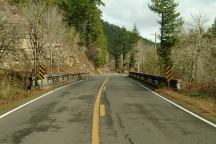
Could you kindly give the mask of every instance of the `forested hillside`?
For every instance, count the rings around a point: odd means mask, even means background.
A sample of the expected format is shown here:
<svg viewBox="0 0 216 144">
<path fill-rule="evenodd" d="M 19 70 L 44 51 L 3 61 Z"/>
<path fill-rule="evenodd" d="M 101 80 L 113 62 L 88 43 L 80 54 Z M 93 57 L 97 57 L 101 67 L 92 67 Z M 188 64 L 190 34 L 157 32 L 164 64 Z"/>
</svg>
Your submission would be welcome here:
<svg viewBox="0 0 216 144">
<path fill-rule="evenodd" d="M 43 64 L 46 70 L 46 74 L 50 75 L 81 72 L 88 72 L 92 73 L 99 72 L 98 69 L 104 66 L 107 62 L 108 58 L 108 54 L 106 46 L 106 40 L 103 31 L 103 27 L 101 19 L 101 12 L 98 8 L 98 6 L 104 4 L 98 0 L 63 0 L 1 0 L 0 3 L 0 98 L 3 97 L 15 96 L 20 94 L 22 95 L 26 88 L 24 81 L 31 75 L 37 78 L 39 70 L 39 64 Z"/>
<path fill-rule="evenodd" d="M 143 46 L 146 45 L 144 46 L 150 47 L 154 45 L 154 43 L 146 39 L 141 37 L 138 30 L 136 26 L 135 25 L 132 31 L 125 30 L 127 29 L 125 27 L 121 27 L 111 24 L 110 24 L 107 22 L 103 22 L 104 30 L 107 40 L 107 47 L 110 55 L 111 60 L 113 58 L 115 62 L 115 70 L 120 71 L 126 71 L 134 69 L 137 62 L 138 61 L 137 54 L 143 50 L 139 49 L 138 48 L 138 42 L 141 41 L 142 41 Z"/>
<path fill-rule="evenodd" d="M 48 68 L 47 72 L 57 69 L 59 72 L 62 67 L 73 69 L 76 64 L 79 65 L 79 56 L 74 55 L 73 51 L 79 50 L 88 57 L 80 61 L 85 61 L 82 69 L 87 68 L 87 62 L 88 60 L 92 62 L 96 68 L 102 68 L 108 61 L 108 59 L 114 57 L 116 64 L 116 69 L 127 70 L 133 68 L 136 61 L 134 57 L 136 53 L 135 47 L 137 42 L 141 40 L 147 45 L 151 46 L 152 42 L 141 37 L 136 27 L 131 32 L 122 27 L 115 26 L 101 20 L 101 12 L 98 7 L 105 4 L 100 0 L 63 0 L 65 1 L 57 0 L 7 0 L 2 7 L 1 14 L 3 23 L 2 27 L 6 27 L 10 22 L 10 26 L 14 29 L 6 29 L 10 31 L 11 35 L 8 35 L 8 41 L 13 34 L 12 40 L 8 43 L 3 43 L 5 48 L 2 52 L 0 59 L 3 64 L 2 69 L 7 69 L 14 68 L 14 64 L 22 70 L 27 65 L 31 65 L 35 74 L 39 63 L 44 63 Z M 20 45 L 20 49 L 14 52 L 15 45 Z M 25 57 L 25 63 L 18 62 L 18 58 L 19 57 L 23 60 Z M 14 54 L 18 56 L 14 63 L 13 58 Z M 10 63 L 7 63 L 8 59 L 12 59 Z M 124 65 L 119 63 L 124 60 Z M 22 31 L 17 31 L 20 27 Z M 30 66 L 28 71 L 32 71 Z M 73 49 L 76 47 L 82 49 Z M 11 20 L 16 18 L 16 21 Z"/>
<path fill-rule="evenodd" d="M 81 40 L 80 44 L 86 47 L 87 53 L 90 60 L 94 63 L 96 67 L 100 67 L 104 65 L 107 61 L 107 55 L 105 38 L 103 32 L 102 24 L 101 19 L 101 12 L 98 8 L 99 5 L 103 5 L 103 2 L 100 0 L 64 0 L 65 1 L 59 0 L 33 0 L 32 2 L 28 0 L 13 0 L 11 1 L 15 3 L 18 5 L 29 5 L 29 3 L 36 3 L 41 5 L 41 6 L 45 5 L 45 7 L 57 8 L 58 10 L 62 12 L 64 22 L 66 22 L 69 28 L 73 28 L 74 27 L 77 32 L 79 32 Z"/>
<path fill-rule="evenodd" d="M 74 1 L 69 0 L 61 1 L 57 0 L 56 2 L 63 11 L 64 9 L 69 26 L 75 26 L 76 30 L 81 33 L 83 40 L 83 42 L 87 49 L 87 52 L 89 56 L 94 62 L 97 67 L 100 67 L 107 63 L 107 53 L 105 36 L 104 36 L 101 18 L 101 12 L 98 8 L 97 6 L 104 5 L 102 1 L 100 0 L 72 0 Z"/>
</svg>

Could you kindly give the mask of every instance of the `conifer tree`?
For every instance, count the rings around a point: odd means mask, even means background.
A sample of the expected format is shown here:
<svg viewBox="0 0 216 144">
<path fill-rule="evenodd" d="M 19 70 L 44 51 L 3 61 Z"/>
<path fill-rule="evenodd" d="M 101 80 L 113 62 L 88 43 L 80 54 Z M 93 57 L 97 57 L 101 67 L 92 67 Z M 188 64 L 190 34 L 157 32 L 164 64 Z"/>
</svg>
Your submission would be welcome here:
<svg viewBox="0 0 216 144">
<path fill-rule="evenodd" d="M 174 1 L 176 0 L 151 0 L 151 5 L 149 5 L 149 8 L 154 12 L 158 14 L 161 18 L 162 19 L 158 22 L 161 26 L 160 31 L 161 29 L 161 34 L 160 38 L 161 40 L 161 45 L 159 49 L 158 48 L 158 53 L 159 55 L 162 59 L 163 66 L 166 67 L 172 65 L 171 58 L 170 59 L 171 52 L 171 48 L 174 46 L 178 39 L 178 35 L 180 31 L 183 24 L 182 18 L 180 17 L 180 13 L 176 11 L 176 9 L 178 5 L 179 4 Z"/>
<path fill-rule="evenodd" d="M 216 37 L 216 17 L 215 20 L 210 29 L 209 30 L 212 36 L 215 37 Z"/>
<path fill-rule="evenodd" d="M 105 37 L 103 31 L 103 27 L 101 19 L 101 12 L 97 6 L 100 5 L 104 5 L 104 3 L 100 0 L 65 0 L 61 1 L 59 0 L 59 4 L 61 8 L 65 11 L 65 14 L 67 18 L 68 24 L 71 26 L 75 26 L 76 30 L 80 32 L 84 43 L 87 48 L 89 56 L 95 63 L 97 67 L 103 66 L 106 62 L 107 54 L 106 42 Z"/>
<path fill-rule="evenodd" d="M 134 24 L 131 34 L 132 39 L 131 37 L 131 39 L 133 44 L 137 42 L 140 38 L 140 34 L 138 29 L 136 25 L 137 24 Z"/>
<path fill-rule="evenodd" d="M 131 33 L 131 41 L 130 39 L 132 46 L 132 53 L 130 57 L 130 65 L 129 63 L 130 67 L 129 65 L 130 68 L 134 67 L 134 65 L 137 61 L 138 63 L 138 61 L 137 57 L 136 57 L 139 52 L 136 48 L 137 44 L 137 42 L 141 39 L 140 34 L 138 30 L 136 25 L 134 23 L 134 26 Z"/>
</svg>

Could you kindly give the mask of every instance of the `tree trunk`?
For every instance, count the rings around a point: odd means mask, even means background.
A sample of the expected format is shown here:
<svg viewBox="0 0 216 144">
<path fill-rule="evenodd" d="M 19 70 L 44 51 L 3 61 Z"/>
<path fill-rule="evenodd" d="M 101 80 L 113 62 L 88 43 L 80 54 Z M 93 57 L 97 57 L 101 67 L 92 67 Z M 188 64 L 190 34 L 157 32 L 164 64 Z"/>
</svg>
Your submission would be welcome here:
<svg viewBox="0 0 216 144">
<path fill-rule="evenodd" d="M 129 54 L 128 53 L 124 53 L 123 56 L 123 72 L 128 72 L 129 68 Z"/>
<path fill-rule="evenodd" d="M 123 66 L 123 54 L 119 55 L 115 55 L 115 70 L 118 72 L 122 72 Z"/>
</svg>

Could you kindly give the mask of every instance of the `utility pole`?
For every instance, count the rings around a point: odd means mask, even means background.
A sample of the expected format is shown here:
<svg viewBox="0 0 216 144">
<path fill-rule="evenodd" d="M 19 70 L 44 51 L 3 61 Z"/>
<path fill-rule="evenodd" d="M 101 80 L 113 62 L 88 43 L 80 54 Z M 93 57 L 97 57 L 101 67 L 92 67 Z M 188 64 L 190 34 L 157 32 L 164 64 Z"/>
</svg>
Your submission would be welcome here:
<svg viewBox="0 0 216 144">
<path fill-rule="evenodd" d="M 156 59 L 157 49 L 157 38 L 159 35 L 155 32 L 154 34 L 150 34 L 154 36 L 154 59 L 156 63 Z M 155 71 L 154 72 L 155 74 Z"/>
<path fill-rule="evenodd" d="M 155 59 L 156 61 L 156 57 L 157 47 L 157 36 L 160 36 L 155 32 L 154 34 L 150 34 L 154 36 L 154 49 Z"/>
<path fill-rule="evenodd" d="M 50 48 L 50 74 L 52 74 L 52 67 L 53 63 L 52 65 L 53 57 L 53 51 L 51 47 Z"/>
</svg>

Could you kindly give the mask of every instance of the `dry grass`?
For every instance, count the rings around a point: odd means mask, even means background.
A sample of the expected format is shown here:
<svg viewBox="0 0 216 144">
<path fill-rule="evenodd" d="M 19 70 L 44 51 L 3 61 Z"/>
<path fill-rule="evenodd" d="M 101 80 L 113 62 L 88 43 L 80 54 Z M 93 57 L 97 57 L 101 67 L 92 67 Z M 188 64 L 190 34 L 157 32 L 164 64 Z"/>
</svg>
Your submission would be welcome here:
<svg viewBox="0 0 216 144">
<path fill-rule="evenodd" d="M 45 89 L 39 89 L 30 91 L 28 90 L 21 90 L 15 87 L 5 86 L 8 88 L 4 89 L 1 89 L 0 100 L 0 114 L 5 112 L 18 106 L 36 97 L 40 96 L 40 95 L 45 93 L 52 89 L 53 88 Z"/>
<path fill-rule="evenodd" d="M 192 111 L 205 118 L 216 123 L 216 99 L 213 97 L 203 95 L 193 96 L 188 94 L 175 91 L 171 89 L 163 88 L 157 90 L 159 93 L 181 105 L 186 108 L 191 110 Z"/>
<path fill-rule="evenodd" d="M 183 81 L 181 84 L 181 85 L 184 90 L 184 92 L 185 92 L 191 95 L 195 94 L 195 95 L 199 94 L 197 95 L 206 95 L 214 97 L 216 97 L 216 82 L 214 81 L 210 81 L 207 83 L 202 83 L 194 82 L 190 83 L 186 81 Z"/>
<path fill-rule="evenodd" d="M 69 83 L 71 83 L 71 81 L 67 81 L 69 82 L 64 82 L 57 85 L 54 85 L 48 86 L 42 89 L 28 90 L 20 90 L 20 89 L 16 87 L 12 87 L 7 85 L 4 86 L 0 85 L 0 114 L 2 114 L 14 108 L 40 96 L 44 94 L 57 88 L 58 87 L 65 85 Z"/>
</svg>

